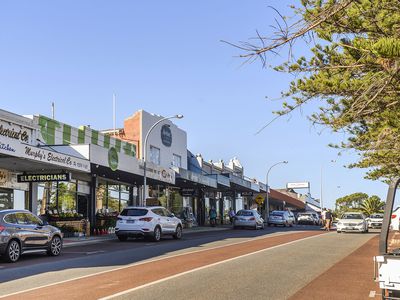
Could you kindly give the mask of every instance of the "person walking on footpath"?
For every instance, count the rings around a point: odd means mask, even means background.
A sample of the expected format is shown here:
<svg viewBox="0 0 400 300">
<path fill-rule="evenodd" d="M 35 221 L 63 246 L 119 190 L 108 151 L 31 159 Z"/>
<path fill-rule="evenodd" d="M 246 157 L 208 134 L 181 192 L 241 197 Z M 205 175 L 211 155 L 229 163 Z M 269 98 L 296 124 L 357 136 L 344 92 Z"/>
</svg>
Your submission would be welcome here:
<svg viewBox="0 0 400 300">
<path fill-rule="evenodd" d="M 210 221 L 210 225 L 213 227 L 217 226 L 216 225 L 216 221 L 217 213 L 214 207 L 212 206 L 209 212 Z"/>
<path fill-rule="evenodd" d="M 231 207 L 228 213 L 229 219 L 230 219 L 230 223 L 233 224 L 233 221 L 235 216 L 235 212 Z"/>
<path fill-rule="evenodd" d="M 321 229 L 326 229 L 326 208 L 323 208 L 322 213 L 321 211 L 322 225 Z"/>
<path fill-rule="evenodd" d="M 330 210 L 331 209 L 328 209 L 325 214 L 325 227 L 326 231 L 330 231 L 331 224 L 332 222 L 332 214 Z"/>
</svg>

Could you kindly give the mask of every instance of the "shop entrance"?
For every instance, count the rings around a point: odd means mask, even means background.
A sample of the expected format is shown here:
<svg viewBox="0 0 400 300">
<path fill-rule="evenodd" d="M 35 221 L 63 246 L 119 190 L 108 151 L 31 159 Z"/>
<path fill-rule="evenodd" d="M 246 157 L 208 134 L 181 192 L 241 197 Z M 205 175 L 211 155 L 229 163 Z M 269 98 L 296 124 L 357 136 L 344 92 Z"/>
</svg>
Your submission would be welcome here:
<svg viewBox="0 0 400 300">
<path fill-rule="evenodd" d="M 89 202 L 88 195 L 82 195 L 78 194 L 77 201 L 78 201 L 77 206 L 77 210 L 79 214 L 82 214 L 86 219 L 88 216 L 88 206 Z"/>
</svg>

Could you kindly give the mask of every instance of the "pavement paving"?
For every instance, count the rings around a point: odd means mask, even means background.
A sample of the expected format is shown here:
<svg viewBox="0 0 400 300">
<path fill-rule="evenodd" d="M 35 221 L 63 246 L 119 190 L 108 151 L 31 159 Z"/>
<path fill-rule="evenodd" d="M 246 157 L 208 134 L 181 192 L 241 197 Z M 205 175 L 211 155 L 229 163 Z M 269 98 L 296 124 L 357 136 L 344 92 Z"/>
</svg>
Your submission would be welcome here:
<svg viewBox="0 0 400 300">
<path fill-rule="evenodd" d="M 87 245 L 100 243 L 105 242 L 112 240 L 116 240 L 117 238 L 115 234 L 111 233 L 111 234 L 98 235 L 87 237 L 84 236 L 80 237 L 71 237 L 63 239 L 63 247 L 66 248 L 77 246 Z M 190 234 L 206 232 L 213 232 L 227 230 L 232 229 L 232 225 L 222 225 L 214 227 L 200 226 L 188 228 L 183 229 L 183 235 Z"/>
</svg>

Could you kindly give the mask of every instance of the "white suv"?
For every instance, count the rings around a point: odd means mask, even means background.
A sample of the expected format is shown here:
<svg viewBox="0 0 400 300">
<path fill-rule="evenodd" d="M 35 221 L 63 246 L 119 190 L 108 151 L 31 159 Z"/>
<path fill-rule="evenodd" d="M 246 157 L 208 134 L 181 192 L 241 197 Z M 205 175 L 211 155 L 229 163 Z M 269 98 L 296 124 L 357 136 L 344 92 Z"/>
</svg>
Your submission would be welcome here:
<svg viewBox="0 0 400 300">
<path fill-rule="evenodd" d="M 162 235 L 171 235 L 176 239 L 180 239 L 182 236 L 182 224 L 180 219 L 176 217 L 169 211 L 163 207 L 156 206 L 158 207 L 125 207 L 118 217 L 115 230 L 116 235 L 120 241 L 126 241 L 128 237 L 139 237 L 141 236 L 151 238 L 155 241 L 159 241 Z"/>
</svg>

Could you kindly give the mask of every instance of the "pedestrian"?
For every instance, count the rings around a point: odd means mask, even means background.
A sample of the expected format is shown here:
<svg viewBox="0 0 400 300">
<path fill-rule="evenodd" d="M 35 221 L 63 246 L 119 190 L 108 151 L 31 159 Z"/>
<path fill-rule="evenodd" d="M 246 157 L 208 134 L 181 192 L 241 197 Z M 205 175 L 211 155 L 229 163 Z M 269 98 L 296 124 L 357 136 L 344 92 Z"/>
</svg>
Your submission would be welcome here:
<svg viewBox="0 0 400 300">
<path fill-rule="evenodd" d="M 233 224 L 233 221 L 235 216 L 235 212 L 231 207 L 228 213 L 229 219 L 230 219 L 230 223 Z"/>
<path fill-rule="evenodd" d="M 326 208 L 323 208 L 322 213 L 321 211 L 322 224 L 322 228 L 320 229 L 326 229 Z"/>
<path fill-rule="evenodd" d="M 210 221 L 210 225 L 213 227 L 217 226 L 216 225 L 216 221 L 217 213 L 214 207 L 212 206 L 210 209 L 209 213 Z"/>
<path fill-rule="evenodd" d="M 328 231 L 330 231 L 330 229 L 332 221 L 332 214 L 330 209 L 328 209 L 325 214 L 325 229 Z"/>
</svg>

